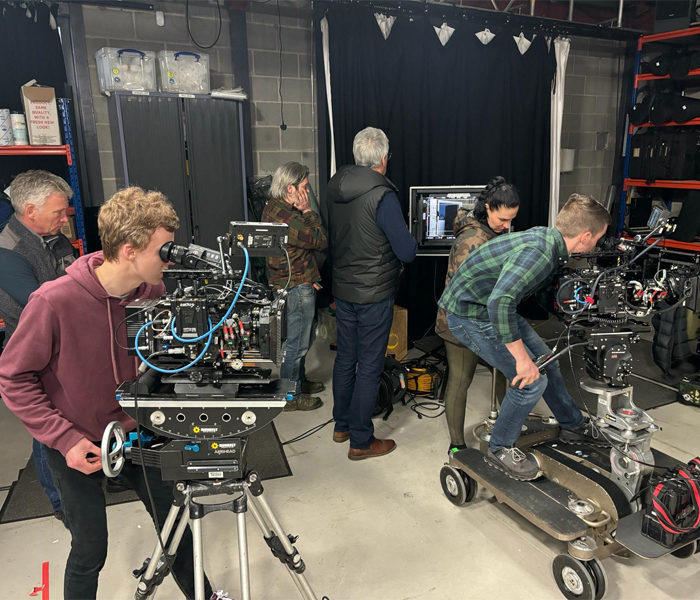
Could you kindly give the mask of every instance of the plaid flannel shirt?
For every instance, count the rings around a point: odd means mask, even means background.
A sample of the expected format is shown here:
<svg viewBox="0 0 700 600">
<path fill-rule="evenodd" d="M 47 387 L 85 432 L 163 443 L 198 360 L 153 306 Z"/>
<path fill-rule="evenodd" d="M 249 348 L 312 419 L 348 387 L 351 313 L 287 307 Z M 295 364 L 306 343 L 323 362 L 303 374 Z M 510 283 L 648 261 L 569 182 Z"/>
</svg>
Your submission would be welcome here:
<svg viewBox="0 0 700 600">
<path fill-rule="evenodd" d="M 287 248 L 292 272 L 289 285 L 290 289 L 300 284 L 317 282 L 321 280 L 317 261 L 314 251 L 325 250 L 329 244 L 319 216 L 315 211 L 309 211 L 303 213 L 282 199 L 271 199 L 267 203 L 262 216 L 262 222 L 279 223 L 287 223 L 289 227 L 288 234 L 289 239 Z M 266 262 L 269 283 L 277 288 L 283 288 L 287 283 L 289 272 L 286 257 L 269 257 Z"/>
<path fill-rule="evenodd" d="M 476 320 L 490 321 L 498 332 L 503 343 L 520 340 L 516 319 L 516 308 L 523 299 L 537 291 L 568 260 L 568 253 L 562 234 L 554 228 L 536 227 L 525 231 L 496 238 L 475 249 L 460 266 L 441 297 L 439 305 L 449 313 Z"/>
</svg>

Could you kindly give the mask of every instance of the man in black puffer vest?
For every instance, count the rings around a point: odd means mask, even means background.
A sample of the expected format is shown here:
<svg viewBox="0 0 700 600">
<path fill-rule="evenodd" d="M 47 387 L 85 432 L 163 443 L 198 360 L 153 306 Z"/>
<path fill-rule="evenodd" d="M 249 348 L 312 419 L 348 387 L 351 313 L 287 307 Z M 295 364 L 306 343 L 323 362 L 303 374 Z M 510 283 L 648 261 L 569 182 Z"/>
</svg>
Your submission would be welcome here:
<svg viewBox="0 0 700 600">
<path fill-rule="evenodd" d="M 40 285 L 65 274 L 65 269 L 75 260 L 74 249 L 70 242 L 59 230 L 67 220 L 68 201 L 74 193 L 62 178 L 45 171 L 32 170 L 19 175 L 13 180 L 10 190 L 11 200 L 15 213 L 0 234 L 0 315 L 6 323 L 6 344 L 17 326 L 21 314 L 28 301 L 30 294 L 38 289 Z M 47 465 L 43 445 L 34 439 L 33 446 L 34 462 L 39 480 L 51 503 L 56 518 L 63 521 L 63 513 L 59 497 Z"/>
<path fill-rule="evenodd" d="M 370 127 L 358 133 L 354 139 L 353 152 L 356 164 L 342 167 L 329 182 L 326 201 L 322 210 L 327 227 L 332 265 L 333 294 L 336 303 L 337 337 L 338 350 L 334 366 L 333 383 L 335 431 L 332 438 L 337 442 L 350 441 L 349 459 L 356 460 L 386 455 L 396 447 L 395 441 L 374 439 L 372 419 L 392 321 L 394 300 L 398 288 L 403 262 L 411 262 L 416 254 L 417 244 L 407 229 L 397 195 L 397 189 L 385 176 L 390 155 L 388 138 L 381 130 Z"/>
</svg>

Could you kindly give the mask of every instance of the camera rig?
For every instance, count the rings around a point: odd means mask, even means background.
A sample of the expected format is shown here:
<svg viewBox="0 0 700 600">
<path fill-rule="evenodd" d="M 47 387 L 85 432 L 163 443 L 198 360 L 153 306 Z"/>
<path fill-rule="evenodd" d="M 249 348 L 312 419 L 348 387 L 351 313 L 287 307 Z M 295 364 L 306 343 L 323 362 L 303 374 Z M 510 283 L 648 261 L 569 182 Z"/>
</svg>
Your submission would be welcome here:
<svg viewBox="0 0 700 600">
<path fill-rule="evenodd" d="M 142 360 L 139 377 L 121 384 L 116 393 L 122 409 L 149 432 L 128 439 L 116 424 L 105 432 L 103 459 L 108 474 L 116 474 L 120 457 L 160 468 L 164 480 L 225 479 L 241 477 L 245 471 L 245 436 L 265 426 L 281 413 L 292 388 L 287 380 L 270 378 L 271 366 L 281 364 L 285 335 L 285 292 L 273 293 L 271 289 L 247 278 L 250 257 L 285 255 L 288 231 L 286 224 L 232 222 L 228 233 L 220 238 L 218 251 L 194 245 L 186 247 L 167 242 L 160 250 L 162 260 L 177 265 L 163 272 L 169 293 L 155 300 L 137 300 L 126 307 L 126 335 L 129 352 Z M 234 268 L 240 256 L 246 260 L 243 270 Z"/>
</svg>

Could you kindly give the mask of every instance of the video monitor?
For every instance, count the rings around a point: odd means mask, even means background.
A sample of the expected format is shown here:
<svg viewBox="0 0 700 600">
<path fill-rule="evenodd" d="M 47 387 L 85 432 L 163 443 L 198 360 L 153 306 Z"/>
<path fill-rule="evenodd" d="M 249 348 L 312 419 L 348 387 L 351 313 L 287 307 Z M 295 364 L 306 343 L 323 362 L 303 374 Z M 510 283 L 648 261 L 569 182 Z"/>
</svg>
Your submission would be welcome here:
<svg viewBox="0 0 700 600">
<path fill-rule="evenodd" d="M 418 243 L 418 255 L 448 255 L 455 237 L 452 227 L 459 208 L 469 210 L 473 209 L 484 186 L 452 186 L 430 187 L 410 187 L 410 211 L 409 218 L 411 225 L 411 230 Z"/>
</svg>

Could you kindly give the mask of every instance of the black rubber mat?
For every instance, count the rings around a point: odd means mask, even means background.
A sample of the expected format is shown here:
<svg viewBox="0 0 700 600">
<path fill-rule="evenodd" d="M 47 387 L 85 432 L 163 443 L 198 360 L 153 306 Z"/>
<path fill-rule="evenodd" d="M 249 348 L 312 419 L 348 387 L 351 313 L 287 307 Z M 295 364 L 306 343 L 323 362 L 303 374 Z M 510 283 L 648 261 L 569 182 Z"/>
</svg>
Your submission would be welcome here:
<svg viewBox="0 0 700 600">
<path fill-rule="evenodd" d="M 30 458 L 25 468 L 20 471 L 17 480 L 13 483 L 0 512 L 0 524 L 45 517 L 54 514 L 51 505 L 38 479 L 32 457 Z M 259 431 L 249 436 L 247 454 L 249 468 L 256 470 L 263 480 L 286 477 L 293 475 L 273 422 L 269 427 L 265 427 Z M 137 501 L 138 497 L 132 490 L 117 493 L 105 493 L 107 506 Z"/>
</svg>

